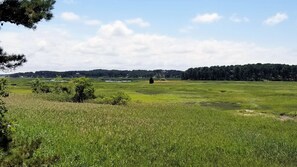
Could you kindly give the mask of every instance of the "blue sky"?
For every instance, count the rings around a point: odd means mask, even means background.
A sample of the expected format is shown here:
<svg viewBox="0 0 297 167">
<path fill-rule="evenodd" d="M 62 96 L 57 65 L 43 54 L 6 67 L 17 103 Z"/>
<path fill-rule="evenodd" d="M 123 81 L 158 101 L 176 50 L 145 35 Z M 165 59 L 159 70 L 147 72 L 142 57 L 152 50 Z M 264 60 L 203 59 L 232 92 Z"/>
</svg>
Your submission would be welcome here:
<svg viewBox="0 0 297 167">
<path fill-rule="evenodd" d="M 57 0 L 54 11 L 54 19 L 49 22 L 41 22 L 35 31 L 13 25 L 5 24 L 0 31 L 0 44 L 9 52 L 25 53 L 30 61 L 16 71 L 56 70 L 60 71 L 67 70 L 103 68 L 108 69 L 154 69 L 159 68 L 184 70 L 190 67 L 254 63 L 277 63 L 296 64 L 297 60 L 297 36 L 295 32 L 297 25 L 297 13 L 296 9 L 297 1 L 291 0 L 237 0 L 117 0 Z"/>
<path fill-rule="evenodd" d="M 241 0 L 237 1 L 231 0 L 159 0 L 111 0 L 107 1 L 97 0 L 88 0 L 88 4 L 84 1 L 70 1 L 66 4 L 62 2 L 57 3 L 55 12 L 59 14 L 65 11 L 71 11 L 79 15 L 98 19 L 105 23 L 111 22 L 115 20 L 124 20 L 134 18 L 141 18 L 153 24 L 150 28 L 145 30 L 147 32 L 177 36 L 185 36 L 178 31 L 185 27 L 191 26 L 194 28 L 192 34 L 187 35 L 197 39 L 207 39 L 238 40 L 242 40 L 266 44 L 272 42 L 270 45 L 274 45 L 274 43 L 278 45 L 290 45 L 297 42 L 293 35 L 297 27 L 297 13 L 296 8 L 297 2 L 293 0 L 286 1 L 280 0 Z M 223 17 L 220 21 L 213 24 L 194 24 L 190 21 L 198 14 L 203 14 L 206 13 L 217 13 Z M 277 26 L 267 26 L 263 25 L 263 21 L 277 13 L 283 13 L 287 14 L 289 18 L 281 24 Z M 231 22 L 230 19 L 234 14 L 240 17 L 248 17 L 249 23 L 242 24 Z"/>
</svg>

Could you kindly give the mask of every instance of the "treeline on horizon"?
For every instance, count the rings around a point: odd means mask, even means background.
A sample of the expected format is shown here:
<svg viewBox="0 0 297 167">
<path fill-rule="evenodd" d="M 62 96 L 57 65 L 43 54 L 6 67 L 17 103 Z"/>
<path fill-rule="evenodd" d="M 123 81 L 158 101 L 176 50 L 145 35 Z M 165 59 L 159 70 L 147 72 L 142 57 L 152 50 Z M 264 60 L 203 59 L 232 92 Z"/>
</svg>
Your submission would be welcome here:
<svg viewBox="0 0 297 167">
<path fill-rule="evenodd" d="M 95 69 L 97 70 L 83 71 L 67 71 L 63 72 L 49 71 L 43 71 L 31 72 L 19 73 L 11 74 L 8 76 L 15 78 L 21 77 L 30 78 L 54 78 L 58 76 L 65 78 L 83 77 L 96 78 L 148 78 L 152 77 L 159 78 L 173 78 L 180 79 L 183 72 L 184 71 L 172 70 L 131 70 L 133 71 L 125 70 L 113 70 Z"/>
<path fill-rule="evenodd" d="M 152 77 L 157 78 L 167 78 L 187 80 L 219 80 L 242 81 L 262 81 L 266 80 L 273 81 L 297 81 L 297 65 L 273 64 L 261 64 L 260 63 L 256 64 L 238 65 L 222 66 L 200 67 L 194 68 L 190 68 L 186 71 L 172 70 L 109 70 L 99 69 L 87 71 L 67 71 L 63 72 L 49 71 L 44 71 L 30 72 L 10 74 L 9 76 L 15 78 L 21 77 L 30 78 L 54 78 L 58 76 L 65 78 L 83 77 L 96 78 L 148 78 Z"/>
<path fill-rule="evenodd" d="M 297 65 L 273 64 L 261 64 L 260 63 L 256 64 L 239 65 L 221 66 L 204 67 L 194 68 L 190 68 L 183 73 L 181 79 L 184 80 L 222 80 L 245 81 L 263 81 L 267 80 L 272 81 L 297 81 Z"/>
</svg>

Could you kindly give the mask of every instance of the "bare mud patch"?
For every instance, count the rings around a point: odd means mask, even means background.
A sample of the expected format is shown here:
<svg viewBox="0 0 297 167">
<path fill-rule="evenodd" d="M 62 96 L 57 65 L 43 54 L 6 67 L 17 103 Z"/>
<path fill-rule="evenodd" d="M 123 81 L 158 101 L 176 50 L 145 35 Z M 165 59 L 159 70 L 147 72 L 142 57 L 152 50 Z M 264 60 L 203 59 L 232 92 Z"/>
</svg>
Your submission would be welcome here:
<svg viewBox="0 0 297 167">
<path fill-rule="evenodd" d="M 283 114 L 278 115 L 270 114 L 271 113 L 258 112 L 254 110 L 251 110 L 248 109 L 244 110 L 239 110 L 237 114 L 241 116 L 250 117 L 256 116 L 267 117 L 273 118 L 283 122 L 289 121 L 293 121 L 297 122 L 297 117 L 295 116 L 291 116 Z"/>
</svg>

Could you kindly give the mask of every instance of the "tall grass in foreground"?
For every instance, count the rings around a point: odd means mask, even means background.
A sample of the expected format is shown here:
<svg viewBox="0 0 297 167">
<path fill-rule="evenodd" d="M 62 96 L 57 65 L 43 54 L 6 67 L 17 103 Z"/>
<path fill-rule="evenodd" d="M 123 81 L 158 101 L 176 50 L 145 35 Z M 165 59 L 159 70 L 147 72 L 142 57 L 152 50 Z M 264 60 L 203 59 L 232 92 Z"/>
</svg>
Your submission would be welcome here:
<svg viewBox="0 0 297 167">
<path fill-rule="evenodd" d="M 257 115 L 251 116 L 241 116 L 240 111 L 249 109 L 257 113 L 263 112 L 277 116 L 281 113 L 295 113 L 291 106 L 295 105 L 294 101 L 287 98 L 297 94 L 297 83 L 266 83 L 232 82 L 180 82 L 156 83 L 156 85 L 148 85 L 141 82 L 126 84 L 108 84 L 99 82 L 95 84 L 97 94 L 101 93 L 107 95 L 112 94 L 112 90 L 120 89 L 132 96 L 132 103 L 126 106 L 118 106 L 94 104 L 90 103 L 80 104 L 50 101 L 28 94 L 20 94 L 16 91 L 6 101 L 10 111 L 10 118 L 18 120 L 18 129 L 15 137 L 22 140 L 42 138 L 43 141 L 35 156 L 49 156 L 60 155 L 60 160 L 57 165 L 66 166 L 209 166 L 297 166 L 297 127 L 295 121 L 281 121 L 274 117 Z"/>
</svg>

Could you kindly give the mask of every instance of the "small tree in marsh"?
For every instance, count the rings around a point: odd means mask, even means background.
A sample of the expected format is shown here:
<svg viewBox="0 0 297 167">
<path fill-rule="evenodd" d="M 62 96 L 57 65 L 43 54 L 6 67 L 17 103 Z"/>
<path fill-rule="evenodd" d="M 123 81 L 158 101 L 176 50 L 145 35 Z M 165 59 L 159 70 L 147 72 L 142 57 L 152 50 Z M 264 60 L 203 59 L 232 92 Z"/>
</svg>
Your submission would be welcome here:
<svg viewBox="0 0 297 167">
<path fill-rule="evenodd" d="M 88 99 L 92 99 L 96 98 L 94 93 L 95 91 L 91 82 L 90 79 L 82 77 L 83 78 L 77 78 L 72 81 L 73 85 L 74 83 L 75 94 L 73 98 L 73 101 L 76 102 L 81 103 Z"/>
</svg>

